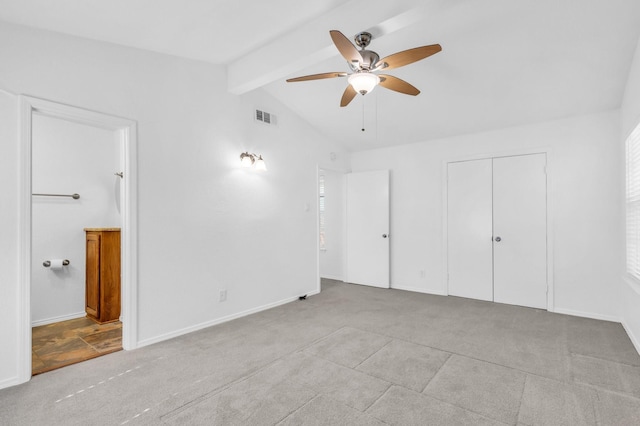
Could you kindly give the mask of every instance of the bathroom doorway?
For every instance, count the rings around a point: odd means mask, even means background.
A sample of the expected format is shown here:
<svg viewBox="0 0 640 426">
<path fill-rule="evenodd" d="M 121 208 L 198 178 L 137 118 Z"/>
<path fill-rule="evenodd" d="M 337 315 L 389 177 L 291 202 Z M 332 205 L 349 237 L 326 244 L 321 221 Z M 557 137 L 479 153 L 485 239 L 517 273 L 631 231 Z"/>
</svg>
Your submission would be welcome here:
<svg viewBox="0 0 640 426">
<path fill-rule="evenodd" d="M 137 339 L 136 333 L 135 290 L 136 263 L 135 122 L 125 119 L 29 97 L 23 96 L 21 116 L 22 169 L 21 240 L 23 246 L 21 261 L 21 283 L 22 353 L 21 380 L 28 381 L 32 372 L 47 371 L 58 367 L 118 350 L 135 348 Z M 113 257 L 120 268 L 120 284 L 117 302 L 111 300 L 105 310 L 111 313 L 111 318 L 98 317 L 86 307 L 90 293 L 85 285 L 87 233 L 85 229 L 118 232 L 118 251 Z"/>
<path fill-rule="evenodd" d="M 119 275 L 120 246 L 114 247 L 118 255 L 103 259 L 101 267 L 118 271 L 112 278 L 112 285 L 94 292 L 85 284 L 86 272 L 93 272 L 86 263 L 85 234 L 91 235 L 83 229 L 107 228 L 119 233 L 121 225 L 121 208 L 120 145 L 115 131 L 36 113 L 32 117 L 32 229 L 31 302 L 32 348 L 32 376 L 41 373 L 116 351 L 121 350 L 120 295 Z M 85 306 L 91 305 L 89 296 L 98 297 L 100 292 L 112 299 L 114 312 L 108 320 L 99 322 L 87 317 Z"/>
</svg>

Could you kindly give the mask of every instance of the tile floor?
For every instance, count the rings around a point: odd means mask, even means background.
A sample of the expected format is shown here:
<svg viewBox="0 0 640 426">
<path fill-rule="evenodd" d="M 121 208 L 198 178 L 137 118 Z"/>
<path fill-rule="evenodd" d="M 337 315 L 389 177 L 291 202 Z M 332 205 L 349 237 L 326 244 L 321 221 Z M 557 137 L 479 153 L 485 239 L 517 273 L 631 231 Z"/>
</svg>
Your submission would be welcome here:
<svg viewBox="0 0 640 426">
<path fill-rule="evenodd" d="M 32 328 L 32 376 L 117 351 L 122 350 L 122 325 L 120 321 L 103 324 L 98 324 L 85 317 L 36 327 Z"/>
</svg>

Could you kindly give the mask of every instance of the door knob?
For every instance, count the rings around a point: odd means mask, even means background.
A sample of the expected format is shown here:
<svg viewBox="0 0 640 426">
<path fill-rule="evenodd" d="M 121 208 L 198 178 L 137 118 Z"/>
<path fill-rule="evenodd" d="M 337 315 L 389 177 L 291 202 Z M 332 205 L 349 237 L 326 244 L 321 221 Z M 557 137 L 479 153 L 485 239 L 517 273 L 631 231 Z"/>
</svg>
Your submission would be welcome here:
<svg viewBox="0 0 640 426">
<path fill-rule="evenodd" d="M 387 238 L 389 236 L 386 234 L 382 234 L 383 239 L 384 238 Z"/>
<path fill-rule="evenodd" d="M 495 241 L 498 242 L 502 241 L 501 240 L 501 237 L 497 236 L 496 238 L 495 236 Z"/>
</svg>

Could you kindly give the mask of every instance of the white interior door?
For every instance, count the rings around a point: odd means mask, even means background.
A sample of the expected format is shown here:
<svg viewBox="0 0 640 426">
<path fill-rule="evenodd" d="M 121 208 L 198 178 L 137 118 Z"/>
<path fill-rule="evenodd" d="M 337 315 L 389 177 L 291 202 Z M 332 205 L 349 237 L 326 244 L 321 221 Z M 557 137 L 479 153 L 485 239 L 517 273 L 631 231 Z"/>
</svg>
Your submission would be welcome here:
<svg viewBox="0 0 640 426">
<path fill-rule="evenodd" d="M 347 282 L 385 288 L 389 288 L 389 170 L 353 173 L 347 174 L 347 274 L 346 278 Z"/>
<path fill-rule="evenodd" d="M 447 223 L 448 241 L 448 291 L 450 295 L 493 301 L 492 234 L 492 159 L 448 163 Z"/>
<path fill-rule="evenodd" d="M 498 302 L 547 309 L 547 261 L 546 186 L 546 154 L 536 154 L 512 157 L 494 158 L 493 165 L 494 271 L 494 301 Z"/>
</svg>

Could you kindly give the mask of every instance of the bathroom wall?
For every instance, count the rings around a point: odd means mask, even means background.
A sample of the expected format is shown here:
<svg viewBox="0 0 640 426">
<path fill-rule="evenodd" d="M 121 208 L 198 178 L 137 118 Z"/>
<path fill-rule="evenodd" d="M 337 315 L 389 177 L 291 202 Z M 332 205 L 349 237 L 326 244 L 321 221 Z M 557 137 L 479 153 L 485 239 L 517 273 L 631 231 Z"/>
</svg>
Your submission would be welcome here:
<svg viewBox="0 0 640 426">
<path fill-rule="evenodd" d="M 77 200 L 68 197 L 32 196 L 32 275 L 31 298 L 32 325 L 40 325 L 77 317 L 84 316 L 85 290 L 85 227 L 120 227 L 119 200 L 121 179 L 113 174 L 119 170 L 119 143 L 113 132 L 68 121 L 34 114 L 33 123 L 32 168 L 32 192 L 50 194 L 81 194 Z M 54 270 L 43 266 L 43 261 L 56 258 L 69 260 L 70 264 L 61 270 Z"/>
</svg>

